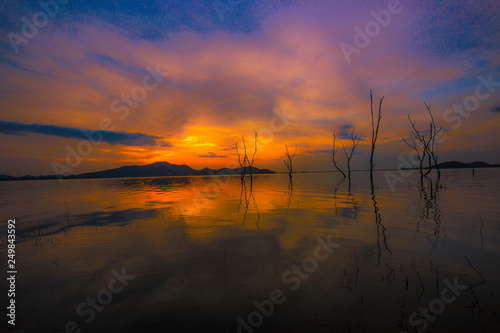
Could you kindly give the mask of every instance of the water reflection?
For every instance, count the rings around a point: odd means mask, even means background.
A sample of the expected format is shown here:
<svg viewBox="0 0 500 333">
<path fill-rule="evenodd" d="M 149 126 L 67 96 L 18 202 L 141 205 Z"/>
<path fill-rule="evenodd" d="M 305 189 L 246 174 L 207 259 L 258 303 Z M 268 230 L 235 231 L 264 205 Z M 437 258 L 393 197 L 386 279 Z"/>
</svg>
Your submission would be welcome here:
<svg viewBox="0 0 500 333">
<path fill-rule="evenodd" d="M 382 252 L 380 242 L 380 235 L 382 235 L 383 244 L 387 252 L 392 255 L 392 253 L 388 246 L 387 236 L 386 233 L 386 229 L 382 222 L 381 214 L 377 205 L 374 183 L 372 177 L 370 182 L 371 188 L 371 197 L 373 204 L 374 220 L 376 225 L 377 239 L 377 244 L 378 256 L 377 254 L 378 264 L 382 263 L 381 262 L 381 258 Z"/>
<path fill-rule="evenodd" d="M 429 241 L 431 241 L 435 249 L 440 249 L 438 244 L 440 240 L 441 233 L 447 231 L 441 228 L 441 211 L 439 207 L 439 201 L 440 191 L 442 188 L 439 177 L 435 182 L 430 178 L 421 178 L 419 185 L 419 199 L 417 202 L 417 215 L 416 232 L 420 231 L 420 223 L 432 220 L 434 223 L 434 230 L 433 234 L 428 236 Z M 442 242 L 444 243 L 445 239 L 443 237 Z"/>
<path fill-rule="evenodd" d="M 243 223 L 246 223 L 247 214 L 249 209 L 250 204 L 250 200 L 252 200 L 257 216 L 256 225 L 258 229 L 260 229 L 259 224 L 260 217 L 260 213 L 253 191 L 253 180 L 251 176 L 249 183 L 249 185 L 247 188 L 247 181 L 245 178 L 241 178 L 240 183 L 240 187 L 241 189 L 240 194 L 240 198 L 237 212 L 240 213 L 240 208 L 244 197 L 244 207 L 245 205 L 243 216 Z"/>
<path fill-rule="evenodd" d="M 291 208 L 290 207 L 293 194 L 293 180 L 291 176 L 289 177 L 288 190 L 288 200 L 287 209 Z"/>
<path fill-rule="evenodd" d="M 302 282 L 300 290 L 286 293 L 287 302 L 276 307 L 274 314 L 265 320 L 259 331 L 347 331 L 347 325 L 353 330 L 371 331 L 370 326 L 386 332 L 409 329 L 408 318 L 420 306 L 426 306 L 441 289 L 445 278 L 451 281 L 456 275 L 474 284 L 476 274 L 464 258 L 470 260 L 487 282 L 474 290 L 483 318 L 464 310 L 475 297 L 470 294 L 458 299 L 428 328 L 429 332 L 440 327 L 473 331 L 476 327 L 495 328 L 496 320 L 485 307 L 498 311 L 500 288 L 495 281 L 500 272 L 498 265 L 490 265 L 500 259 L 498 219 L 500 211 L 496 201 L 500 195 L 500 171 L 477 172 L 473 181 L 458 171 L 445 170 L 439 180 L 412 178 L 393 193 L 385 186 L 383 173 L 375 173 L 371 183 L 368 173 L 353 173 L 351 184 L 337 174 L 295 174 L 292 181 L 287 175 L 255 175 L 251 182 L 234 175 L 218 182 L 211 177 L 116 179 L 21 182 L 0 183 L 0 202 L 5 219 L 17 217 L 19 237 L 17 252 L 24 269 L 18 280 L 20 321 L 27 330 L 61 331 L 68 320 L 75 320 L 89 331 L 134 331 L 148 329 L 152 331 L 237 331 L 236 318 L 255 311 L 254 301 L 264 301 L 274 289 L 290 290 L 280 277 L 284 272 L 313 254 L 319 237 L 336 235 L 342 244 L 327 261 L 319 263 L 317 271 Z M 102 283 L 110 280 L 109 271 L 123 267 L 137 278 L 87 327 L 74 310 L 80 302 L 103 288 Z"/>
</svg>

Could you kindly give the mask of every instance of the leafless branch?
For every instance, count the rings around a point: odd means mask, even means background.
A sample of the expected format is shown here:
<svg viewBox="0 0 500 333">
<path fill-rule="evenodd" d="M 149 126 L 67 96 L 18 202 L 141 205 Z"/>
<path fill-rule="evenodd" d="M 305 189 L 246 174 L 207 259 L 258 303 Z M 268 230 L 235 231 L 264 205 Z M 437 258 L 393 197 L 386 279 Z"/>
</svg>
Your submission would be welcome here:
<svg viewBox="0 0 500 333">
<path fill-rule="evenodd" d="M 255 139 L 254 146 L 254 151 L 252 156 L 252 160 L 250 161 L 246 153 L 246 146 L 245 149 L 245 158 L 249 167 L 249 172 L 251 179 L 252 177 L 252 168 L 255 160 L 255 156 L 257 151 L 257 133 L 255 130 L 255 134 L 254 141 Z"/>
<path fill-rule="evenodd" d="M 338 167 L 336 160 L 336 154 L 338 150 L 336 147 L 336 132 L 334 129 L 333 135 L 333 139 L 332 156 L 332 160 L 335 168 L 341 173 L 342 173 L 343 177 L 346 178 L 346 174 Z"/>
<path fill-rule="evenodd" d="M 439 177 L 440 175 L 440 171 L 438 165 L 438 158 L 436 154 L 435 153 L 435 140 L 437 136 L 442 130 L 442 125 L 438 130 L 435 124 L 434 118 L 432 114 L 430 105 L 427 105 L 424 101 L 424 104 L 426 107 L 428 111 L 431 118 L 430 129 L 430 134 L 431 138 L 430 143 L 429 150 L 428 152 L 434 163 L 434 165 L 438 174 Z"/>
<path fill-rule="evenodd" d="M 238 160 L 240 167 L 240 172 L 242 181 L 245 176 L 246 166 L 246 160 L 245 155 L 242 160 L 241 155 L 239 151 L 238 145 L 237 141 L 235 144 L 235 148 L 238 156 Z M 242 135 L 243 141 L 244 144 L 244 138 Z"/>
<path fill-rule="evenodd" d="M 351 148 L 349 154 L 347 151 L 343 143 L 341 141 L 343 149 L 347 159 L 348 174 L 349 180 L 350 178 L 351 170 L 350 166 L 350 162 L 353 156 L 354 151 L 358 145 L 360 140 L 360 138 L 356 135 L 354 134 L 354 130 L 353 130 L 350 135 L 352 143 Z"/>
<path fill-rule="evenodd" d="M 292 177 L 293 168 L 292 163 L 294 158 L 297 151 L 297 147 L 296 145 L 295 150 L 292 155 L 291 153 L 290 155 L 287 145 L 285 143 L 286 150 L 285 155 L 286 153 L 286 158 L 284 161 L 285 164 L 288 170 L 289 176 L 291 180 Z"/>
<path fill-rule="evenodd" d="M 373 159 L 376 146 L 376 142 L 378 138 L 378 135 L 380 126 L 380 122 L 382 118 L 382 106 L 385 96 L 380 99 L 378 111 L 376 126 L 375 125 L 373 107 L 373 97 L 372 90 L 370 90 L 371 112 L 371 116 L 372 134 L 371 143 L 372 149 L 371 147 L 370 164 L 370 178 L 373 183 L 373 175 L 372 175 L 375 164 L 373 163 Z"/>
<path fill-rule="evenodd" d="M 247 165 L 249 169 L 249 174 L 252 181 L 252 168 L 255 160 L 255 156 L 257 151 L 257 132 L 255 132 L 254 152 L 253 153 L 251 161 L 248 156 L 247 151 L 246 143 L 244 135 L 241 136 L 242 139 L 243 151 L 241 154 L 238 147 L 238 143 L 236 141 L 235 148 L 238 156 L 238 160 L 240 167 L 240 171 L 241 179 L 243 180 L 246 174 Z"/>
<path fill-rule="evenodd" d="M 425 176 L 431 172 L 433 163 L 436 169 L 439 177 L 440 175 L 440 171 L 438 165 L 438 158 L 435 152 L 435 142 L 437 136 L 442 130 L 442 125 L 438 130 L 435 124 L 434 118 L 431 111 L 431 107 L 424 102 L 427 109 L 431 118 L 431 122 L 429 124 L 429 134 L 427 138 L 415 126 L 415 122 L 408 114 L 408 118 L 412 127 L 412 132 L 410 132 L 413 144 L 408 143 L 405 139 L 403 139 L 407 144 L 417 152 L 417 156 L 419 160 L 419 169 L 421 177 Z M 427 156 L 428 162 L 428 169 L 424 174 L 423 169 L 423 164 Z"/>
</svg>

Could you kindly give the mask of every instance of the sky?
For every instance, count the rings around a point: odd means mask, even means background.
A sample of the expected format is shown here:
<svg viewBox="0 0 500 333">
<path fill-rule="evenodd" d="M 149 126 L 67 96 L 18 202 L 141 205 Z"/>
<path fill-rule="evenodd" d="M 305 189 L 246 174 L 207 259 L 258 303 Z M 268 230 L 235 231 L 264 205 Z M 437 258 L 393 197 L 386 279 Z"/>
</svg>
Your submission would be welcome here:
<svg viewBox="0 0 500 333">
<path fill-rule="evenodd" d="M 255 167 L 284 171 L 285 144 L 298 149 L 294 162 L 295 171 L 334 171 L 331 161 L 332 133 L 336 131 L 338 145 L 349 147 L 351 131 L 362 138 L 352 160 L 353 169 L 368 169 L 371 141 L 370 92 L 372 88 L 375 111 L 383 96 L 382 117 L 375 158 L 376 169 L 397 168 L 402 158 L 407 159 L 411 149 L 403 141 L 411 131 L 408 114 L 424 132 L 431 121 L 423 101 L 430 105 L 437 125 L 442 126 L 444 135 L 436 150 L 440 161 L 456 160 L 467 162 L 479 160 L 500 164 L 500 67 L 499 2 L 494 0 L 396 1 L 260 1 L 240 0 L 200 1 L 92 1 L 64 0 L 20 1 L 2 0 L 0 11 L 0 174 L 14 175 L 76 174 L 128 165 L 139 165 L 161 161 L 188 165 L 196 169 L 232 166 L 237 158 L 234 144 L 245 137 L 248 150 L 254 152 L 254 132 L 258 133 Z M 345 157 L 340 147 L 338 164 L 345 169 Z"/>
</svg>

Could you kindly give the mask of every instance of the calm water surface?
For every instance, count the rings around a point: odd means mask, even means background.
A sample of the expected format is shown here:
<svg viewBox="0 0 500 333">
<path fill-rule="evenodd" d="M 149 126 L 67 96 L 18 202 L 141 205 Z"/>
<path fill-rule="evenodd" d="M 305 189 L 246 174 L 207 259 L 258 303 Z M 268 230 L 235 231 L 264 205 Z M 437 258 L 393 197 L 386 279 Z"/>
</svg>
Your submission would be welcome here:
<svg viewBox="0 0 500 333">
<path fill-rule="evenodd" d="M 368 173 L 353 173 L 351 184 L 335 173 L 295 174 L 291 185 L 287 175 L 261 175 L 242 183 L 239 177 L 215 178 L 205 177 L 0 182 L 2 272 L 7 271 L 5 237 L 7 220 L 15 218 L 17 235 L 16 328 L 28 332 L 64 332 L 68 322 L 74 322 L 82 332 L 338 332 L 500 332 L 500 169 L 478 169 L 475 176 L 468 170 L 444 170 L 441 179 L 419 179 L 416 174 L 391 191 L 385 181 L 383 172 L 376 172 L 372 193 Z M 113 280 L 116 293 L 106 292 L 114 276 L 113 271 L 133 276 L 122 285 Z M 93 310 L 87 299 L 98 297 L 106 304 Z M 273 292 L 283 293 L 271 311 L 268 300 Z M 319 243 L 328 242 L 339 244 L 330 255 Z M 468 286 L 454 294 L 447 289 L 447 283 Z M 0 283 L 4 294 L 8 285 L 3 277 Z M 7 303 L 2 295 L 2 308 Z"/>
</svg>

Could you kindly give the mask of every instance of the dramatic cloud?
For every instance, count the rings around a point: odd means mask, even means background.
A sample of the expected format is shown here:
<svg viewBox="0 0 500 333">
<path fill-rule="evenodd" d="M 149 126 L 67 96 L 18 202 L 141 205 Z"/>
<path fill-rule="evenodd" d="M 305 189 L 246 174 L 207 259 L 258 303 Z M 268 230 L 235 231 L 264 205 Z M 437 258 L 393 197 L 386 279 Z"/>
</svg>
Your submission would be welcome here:
<svg viewBox="0 0 500 333">
<path fill-rule="evenodd" d="M 102 141 L 113 145 L 118 144 L 130 146 L 154 146 L 158 144 L 157 141 L 163 138 L 159 137 L 141 133 L 116 132 L 104 130 L 89 130 L 78 128 L 65 127 L 52 125 L 28 124 L 24 124 L 16 122 L 12 122 L 0 121 L 0 133 L 12 135 L 21 135 L 25 133 L 32 133 L 49 135 L 58 137 L 96 141 Z M 171 147 L 172 144 L 165 142 L 158 143 L 163 147 Z"/>
</svg>

